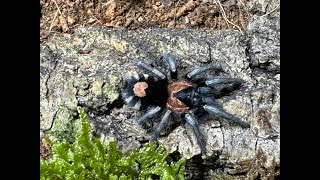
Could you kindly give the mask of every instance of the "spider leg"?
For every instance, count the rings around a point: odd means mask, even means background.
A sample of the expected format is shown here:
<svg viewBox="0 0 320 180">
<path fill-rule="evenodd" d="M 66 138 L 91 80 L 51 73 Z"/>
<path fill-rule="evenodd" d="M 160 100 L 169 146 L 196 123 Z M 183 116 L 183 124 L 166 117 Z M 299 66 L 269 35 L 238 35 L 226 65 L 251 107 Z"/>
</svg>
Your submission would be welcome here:
<svg viewBox="0 0 320 180">
<path fill-rule="evenodd" d="M 213 86 L 219 84 L 227 84 L 229 83 L 240 84 L 244 82 L 243 80 L 234 78 L 213 78 L 211 79 L 207 79 L 205 82 L 205 84 L 209 86 Z"/>
<path fill-rule="evenodd" d="M 159 137 L 160 133 L 163 133 L 161 132 L 165 131 L 166 127 L 168 127 L 168 126 L 171 116 L 172 111 L 168 109 L 167 109 L 161 117 L 160 120 L 160 122 L 151 129 L 151 130 L 153 134 L 153 137 L 152 135 L 151 140 L 154 140 Z"/>
<path fill-rule="evenodd" d="M 150 107 L 152 108 L 148 109 L 146 113 L 138 119 L 138 123 L 143 127 L 146 127 L 147 122 L 153 118 L 160 112 L 161 108 L 162 107 L 156 106 L 154 107 Z"/>
<path fill-rule="evenodd" d="M 213 87 L 205 86 L 201 86 L 197 88 L 195 95 L 197 96 L 204 97 L 208 97 L 220 95 L 221 93 L 220 91 Z"/>
<path fill-rule="evenodd" d="M 165 65 L 167 78 L 169 82 L 172 82 L 172 79 L 176 79 L 177 77 L 176 61 L 173 57 L 168 54 L 164 54 L 161 58 L 163 61 Z"/>
<path fill-rule="evenodd" d="M 131 96 L 125 97 L 124 100 L 128 106 L 132 107 L 133 109 L 138 110 L 141 108 L 141 100 L 137 97 L 133 95 Z M 123 94 L 125 94 L 124 92 Z"/>
<path fill-rule="evenodd" d="M 135 60 L 134 59 L 133 64 L 145 70 L 150 72 L 156 76 L 157 77 L 161 79 L 165 79 L 166 77 L 166 75 L 157 69 L 150 66 L 140 60 Z"/>
<path fill-rule="evenodd" d="M 226 112 L 221 108 L 213 104 L 207 104 L 203 106 L 204 111 L 205 110 L 211 115 L 218 118 L 222 118 L 230 122 L 236 123 L 242 127 L 244 128 L 248 128 L 251 126 L 248 123 L 243 121 L 239 118 L 233 115 Z"/>
<path fill-rule="evenodd" d="M 205 140 L 202 134 L 200 133 L 199 128 L 199 124 L 197 119 L 193 114 L 193 113 L 189 112 L 191 113 L 186 113 L 185 116 L 186 124 L 190 127 L 191 127 L 192 130 L 196 137 L 197 141 L 198 144 L 201 150 L 201 153 L 204 154 L 206 153 L 205 142 Z"/>
<path fill-rule="evenodd" d="M 223 69 L 219 66 L 213 65 L 214 64 L 209 64 L 209 65 L 201 67 L 194 68 L 194 69 L 187 73 L 187 75 L 186 75 L 188 79 L 192 79 L 193 78 L 197 75 L 206 71 L 211 70 L 217 71 L 221 71 Z"/>
<path fill-rule="evenodd" d="M 226 95 L 239 88 L 242 83 L 246 81 L 243 80 L 234 78 L 214 78 L 210 79 L 205 80 L 205 84 L 213 89 L 212 93 L 214 97 L 218 98 Z"/>
<path fill-rule="evenodd" d="M 215 101 L 214 98 L 210 97 L 203 97 L 201 100 L 202 105 L 209 105 L 217 107 L 217 108 L 222 109 L 222 106 Z"/>
<path fill-rule="evenodd" d="M 198 87 L 195 93 L 195 97 L 199 97 L 198 98 L 198 99 L 202 97 L 203 98 L 215 97 L 216 98 L 221 97 L 227 94 L 227 93 L 232 91 L 233 89 L 228 88 L 230 87 L 225 87 L 221 89 L 217 89 L 214 87 L 205 86 L 201 86 L 199 87 Z M 197 98 L 193 98 L 196 99 L 197 99 Z"/>
</svg>

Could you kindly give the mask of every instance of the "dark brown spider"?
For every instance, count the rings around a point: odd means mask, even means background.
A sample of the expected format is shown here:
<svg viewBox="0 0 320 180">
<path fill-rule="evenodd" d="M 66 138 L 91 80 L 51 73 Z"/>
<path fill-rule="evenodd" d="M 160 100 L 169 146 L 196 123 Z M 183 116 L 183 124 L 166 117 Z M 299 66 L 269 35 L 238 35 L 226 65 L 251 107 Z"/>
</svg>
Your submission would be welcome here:
<svg viewBox="0 0 320 180">
<path fill-rule="evenodd" d="M 154 68 L 139 60 L 134 61 L 134 65 L 138 66 L 150 74 L 137 74 L 132 76 L 127 79 L 125 88 L 122 93 L 122 97 L 127 104 L 137 110 L 141 110 L 143 114 L 138 121 L 139 124 L 153 134 L 151 140 L 154 140 L 161 135 L 166 134 L 174 124 L 185 124 L 190 126 L 196 137 L 202 153 L 206 154 L 205 144 L 205 140 L 199 130 L 199 123 L 198 119 L 208 114 L 217 118 L 221 118 L 239 125 L 244 128 L 248 128 L 251 126 L 239 118 L 227 112 L 214 100 L 228 94 L 241 84 L 243 81 L 239 79 L 229 78 L 205 78 L 200 75 L 207 71 L 223 71 L 220 67 L 212 64 L 202 67 L 198 67 L 186 73 L 185 80 L 177 80 L 177 73 L 176 60 L 171 56 L 166 54 L 161 57 L 164 67 Z M 222 88 L 217 88 L 222 86 Z"/>
</svg>

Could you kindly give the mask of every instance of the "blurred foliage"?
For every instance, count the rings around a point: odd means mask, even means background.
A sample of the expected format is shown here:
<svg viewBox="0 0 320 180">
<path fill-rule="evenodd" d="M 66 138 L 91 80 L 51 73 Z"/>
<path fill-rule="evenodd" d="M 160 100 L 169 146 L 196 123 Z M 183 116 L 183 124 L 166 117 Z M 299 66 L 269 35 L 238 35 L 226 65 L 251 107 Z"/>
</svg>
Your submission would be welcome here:
<svg viewBox="0 0 320 180">
<path fill-rule="evenodd" d="M 53 153 L 51 158 L 46 160 L 41 158 L 40 161 L 40 175 L 41 179 L 75 179 L 79 180 L 90 179 L 108 179 L 112 180 L 119 179 L 151 179 L 158 178 L 168 180 L 184 179 L 185 159 L 183 158 L 175 162 L 167 162 L 168 153 L 162 145 L 157 147 L 153 142 L 147 143 L 144 147 L 139 150 L 135 150 L 128 154 L 123 154 L 116 146 L 116 142 L 110 142 L 106 148 L 98 138 L 90 135 L 90 126 L 83 108 L 78 109 L 82 126 L 80 131 L 77 132 L 75 142 L 71 144 L 66 141 L 61 142 L 57 141 L 52 143 L 47 137 L 47 141 L 51 143 Z"/>
</svg>

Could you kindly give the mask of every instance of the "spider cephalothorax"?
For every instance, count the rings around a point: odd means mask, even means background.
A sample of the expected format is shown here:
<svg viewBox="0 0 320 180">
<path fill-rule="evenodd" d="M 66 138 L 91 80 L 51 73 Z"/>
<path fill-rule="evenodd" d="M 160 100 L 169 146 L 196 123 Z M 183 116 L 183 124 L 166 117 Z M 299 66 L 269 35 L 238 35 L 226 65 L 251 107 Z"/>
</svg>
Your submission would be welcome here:
<svg viewBox="0 0 320 180">
<path fill-rule="evenodd" d="M 148 74 L 137 74 L 132 76 L 127 79 L 126 85 L 122 93 L 122 97 L 127 104 L 137 110 L 141 110 L 143 114 L 138 121 L 139 124 L 153 134 L 151 139 L 153 140 L 162 135 L 167 133 L 174 125 L 181 124 L 186 124 L 191 128 L 196 137 L 202 153 L 206 153 L 205 140 L 199 130 L 199 119 L 206 115 L 210 115 L 214 117 L 223 119 L 237 124 L 244 128 L 248 128 L 251 126 L 239 118 L 226 112 L 215 100 L 215 99 L 225 95 L 232 91 L 244 81 L 239 79 L 215 77 L 216 78 L 205 78 L 200 75 L 207 71 L 223 71 L 220 67 L 212 64 L 202 67 L 195 68 L 186 73 L 185 80 L 177 80 L 177 73 L 176 60 L 171 56 L 166 54 L 161 57 L 164 67 L 154 68 L 139 60 L 134 61 L 135 65 L 150 73 Z"/>
</svg>

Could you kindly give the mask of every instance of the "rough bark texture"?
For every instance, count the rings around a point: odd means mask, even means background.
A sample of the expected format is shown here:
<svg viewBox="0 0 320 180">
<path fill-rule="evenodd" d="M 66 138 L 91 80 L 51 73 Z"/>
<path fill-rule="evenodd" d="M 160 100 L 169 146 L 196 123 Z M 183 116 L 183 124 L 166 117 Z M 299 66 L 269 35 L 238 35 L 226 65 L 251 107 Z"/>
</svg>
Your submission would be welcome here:
<svg viewBox="0 0 320 180">
<path fill-rule="evenodd" d="M 207 155 L 201 157 L 199 148 L 191 129 L 180 126 L 167 136 L 157 140 L 173 154 L 179 153 L 188 158 L 186 174 L 186 179 L 208 179 L 212 178 L 233 179 L 249 178 L 274 179 L 280 176 L 280 55 L 279 51 L 280 37 L 279 19 L 270 20 L 263 17 L 254 16 L 250 21 L 244 36 L 234 30 L 215 31 L 205 30 L 192 30 L 158 29 L 139 31 L 114 30 L 102 28 L 79 29 L 74 35 L 64 38 L 52 38 L 45 47 L 41 47 L 40 88 L 41 105 L 40 110 L 41 122 L 41 129 L 61 130 L 65 128 L 70 120 L 77 116 L 76 107 L 83 106 L 88 114 L 95 134 L 105 141 L 117 140 L 120 148 L 125 152 L 138 148 L 150 138 L 145 131 L 139 127 L 136 121 L 140 113 L 129 108 L 121 101 L 120 92 L 127 77 L 141 71 L 130 64 L 134 58 L 142 58 L 149 64 L 158 65 L 161 54 L 169 52 L 179 60 L 179 71 L 181 76 L 186 70 L 196 66 L 211 63 L 219 63 L 228 76 L 242 79 L 246 81 L 242 88 L 234 93 L 219 100 L 225 110 L 240 117 L 251 125 L 251 129 L 245 129 L 210 117 L 200 124 L 200 128 L 206 139 Z"/>
</svg>

